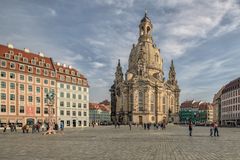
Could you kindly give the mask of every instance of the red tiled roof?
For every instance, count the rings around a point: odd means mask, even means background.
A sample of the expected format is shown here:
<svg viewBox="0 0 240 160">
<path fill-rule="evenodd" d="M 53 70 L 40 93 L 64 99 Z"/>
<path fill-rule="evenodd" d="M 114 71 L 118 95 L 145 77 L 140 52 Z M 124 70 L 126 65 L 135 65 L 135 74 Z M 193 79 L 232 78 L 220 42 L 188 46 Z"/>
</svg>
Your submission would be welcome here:
<svg viewBox="0 0 240 160">
<path fill-rule="evenodd" d="M 31 52 L 28 53 L 23 50 L 18 49 L 14 48 L 10 48 L 7 46 L 0 44 L 0 57 L 5 59 L 5 54 L 8 53 L 9 55 L 10 51 L 13 52 L 13 55 L 10 55 L 10 59 L 8 60 L 15 61 L 14 59 L 14 55 L 19 55 L 20 52 L 22 55 L 22 57 L 19 57 L 19 60 L 17 62 L 25 63 L 26 62 L 23 62 L 23 57 L 27 58 L 28 60 L 28 64 L 27 62 L 26 64 L 39 67 L 42 68 L 42 67 L 38 65 L 40 60 L 44 60 L 46 65 L 47 63 L 51 66 L 47 69 L 54 70 L 54 67 L 53 62 L 51 58 L 45 56 L 41 56 L 38 54 Z M 36 61 L 36 65 L 31 64 L 31 60 L 34 59 L 34 57 Z M 46 68 L 45 66 L 44 68 Z"/>
</svg>

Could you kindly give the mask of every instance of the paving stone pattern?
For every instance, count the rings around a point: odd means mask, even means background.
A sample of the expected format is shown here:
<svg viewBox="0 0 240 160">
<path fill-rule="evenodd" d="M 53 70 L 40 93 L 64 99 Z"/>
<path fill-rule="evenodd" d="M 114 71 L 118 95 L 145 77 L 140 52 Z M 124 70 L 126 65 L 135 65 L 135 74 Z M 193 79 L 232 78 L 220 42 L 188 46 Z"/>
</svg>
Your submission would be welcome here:
<svg viewBox="0 0 240 160">
<path fill-rule="evenodd" d="M 176 126 L 170 125 L 164 130 L 144 130 L 140 127 L 133 127 L 131 131 L 129 130 L 128 126 L 121 126 L 120 129 L 116 129 L 112 126 L 80 129 L 66 129 L 63 134 L 52 135 L 44 136 L 40 134 L 34 134 L 30 133 L 26 134 L 18 133 L 5 133 L 0 132 L 0 160 L 84 160 L 163 160 L 240 160 L 240 128 L 220 128 L 220 137 L 209 137 L 209 127 L 195 127 L 193 130 L 193 137 L 188 137 L 188 128 L 183 126 Z"/>
</svg>

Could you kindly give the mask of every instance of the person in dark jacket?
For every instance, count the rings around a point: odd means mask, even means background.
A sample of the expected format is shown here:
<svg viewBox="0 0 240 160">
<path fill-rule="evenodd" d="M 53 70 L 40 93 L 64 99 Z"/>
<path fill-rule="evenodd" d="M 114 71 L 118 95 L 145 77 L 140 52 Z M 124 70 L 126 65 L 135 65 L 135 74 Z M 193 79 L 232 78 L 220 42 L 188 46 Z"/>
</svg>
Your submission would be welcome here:
<svg viewBox="0 0 240 160">
<path fill-rule="evenodd" d="M 193 127 L 191 119 L 189 122 L 189 136 L 192 136 L 192 133 Z"/>
</svg>

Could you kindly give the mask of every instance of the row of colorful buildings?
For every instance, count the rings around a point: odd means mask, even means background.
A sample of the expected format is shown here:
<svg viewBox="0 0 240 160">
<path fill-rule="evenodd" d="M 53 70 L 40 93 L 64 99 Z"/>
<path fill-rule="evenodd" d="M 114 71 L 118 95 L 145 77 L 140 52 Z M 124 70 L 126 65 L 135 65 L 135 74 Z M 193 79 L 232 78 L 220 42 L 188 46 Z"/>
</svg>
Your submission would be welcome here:
<svg viewBox="0 0 240 160">
<path fill-rule="evenodd" d="M 199 101 L 189 100 L 191 101 L 185 101 L 181 104 L 179 114 L 179 119 L 181 123 L 188 123 L 190 119 L 193 123 L 198 124 L 209 124 L 213 122 L 214 120 L 213 109 L 213 105 L 210 103 Z"/>
<path fill-rule="evenodd" d="M 30 50 L 26 48 L 22 50 L 16 48 L 11 44 L 6 45 L 0 45 L 0 100 L 0 125 L 2 126 L 7 123 L 15 123 L 19 126 L 26 124 L 41 123 L 48 122 L 48 111 L 49 113 L 47 102 L 46 95 L 51 89 L 56 95 L 55 102 L 52 111 L 56 124 L 62 122 L 67 127 L 77 127 L 88 126 L 89 120 L 89 87 L 87 79 L 77 70 L 70 66 L 54 62 L 52 58 L 46 56 L 42 53 L 36 53 L 30 52 Z"/>
</svg>

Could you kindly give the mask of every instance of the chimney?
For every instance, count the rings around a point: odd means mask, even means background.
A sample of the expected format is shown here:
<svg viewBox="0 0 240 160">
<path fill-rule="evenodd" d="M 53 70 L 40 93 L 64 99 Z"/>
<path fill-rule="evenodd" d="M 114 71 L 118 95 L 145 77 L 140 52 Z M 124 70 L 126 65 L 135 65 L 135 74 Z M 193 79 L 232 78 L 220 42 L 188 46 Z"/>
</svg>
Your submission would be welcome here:
<svg viewBox="0 0 240 160">
<path fill-rule="evenodd" d="M 27 54 L 28 53 L 30 52 L 29 48 L 24 48 L 24 50 Z"/>
<path fill-rule="evenodd" d="M 8 48 L 14 49 L 12 48 L 14 48 L 13 44 L 9 43 L 7 44 Z"/>
</svg>

